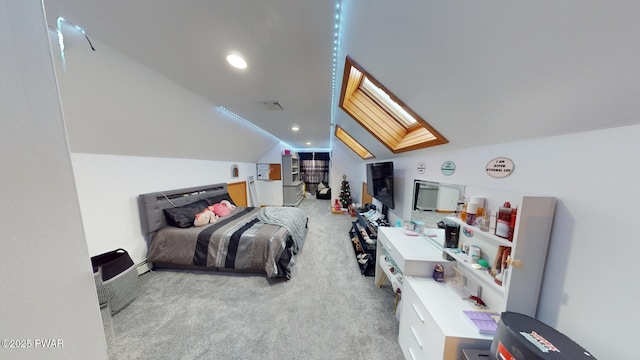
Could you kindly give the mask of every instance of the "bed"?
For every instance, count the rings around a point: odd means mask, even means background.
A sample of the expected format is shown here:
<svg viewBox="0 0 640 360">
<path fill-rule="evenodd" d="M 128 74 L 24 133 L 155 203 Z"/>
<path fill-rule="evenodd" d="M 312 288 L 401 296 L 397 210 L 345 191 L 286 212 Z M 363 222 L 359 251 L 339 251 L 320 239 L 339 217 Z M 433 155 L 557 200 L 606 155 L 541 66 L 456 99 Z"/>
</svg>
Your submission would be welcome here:
<svg viewBox="0 0 640 360">
<path fill-rule="evenodd" d="M 186 269 L 264 273 L 270 278 L 291 278 L 296 255 L 301 251 L 306 237 L 308 217 L 301 209 L 290 207 L 266 207 L 262 208 L 237 206 L 226 215 L 219 217 L 215 222 L 200 226 L 189 226 L 188 222 L 192 222 L 194 211 L 199 211 L 204 206 L 218 204 L 224 201 L 233 202 L 227 191 L 227 183 L 157 192 L 139 195 L 138 199 L 142 229 L 147 238 L 148 246 L 147 262 L 152 263 L 153 268 L 178 269 Z"/>
</svg>

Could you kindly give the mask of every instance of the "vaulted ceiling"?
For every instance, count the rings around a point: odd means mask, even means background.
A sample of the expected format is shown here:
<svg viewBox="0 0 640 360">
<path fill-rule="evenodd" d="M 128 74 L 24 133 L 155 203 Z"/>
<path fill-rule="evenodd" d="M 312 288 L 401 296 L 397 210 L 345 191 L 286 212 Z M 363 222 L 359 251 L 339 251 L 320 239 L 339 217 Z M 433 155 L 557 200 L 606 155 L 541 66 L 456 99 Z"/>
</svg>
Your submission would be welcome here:
<svg viewBox="0 0 640 360">
<path fill-rule="evenodd" d="M 333 137 L 332 122 L 339 125 L 379 159 L 396 157 L 337 106 L 340 88 L 332 96 L 333 44 L 336 9 L 341 17 L 336 84 L 340 85 L 345 56 L 349 56 L 449 140 L 448 144 L 422 151 L 447 150 L 592 130 L 638 123 L 640 84 L 640 21 L 640 3 L 632 1 L 603 2 L 594 0 L 524 1 L 453 1 L 409 0 L 400 2 L 357 0 L 343 0 L 338 9 L 334 1 L 294 0 L 183 1 L 153 0 L 124 1 L 44 0 L 47 19 L 52 27 L 60 15 L 85 29 L 88 36 L 99 40 L 215 104 L 227 108 L 296 148 L 327 148 L 340 142 Z M 248 68 L 243 71 L 234 70 L 224 61 L 228 52 L 239 52 L 247 58 Z M 271 111 L 263 105 L 264 101 L 277 101 L 284 109 Z M 294 133 L 291 126 L 297 126 L 301 129 Z"/>
</svg>

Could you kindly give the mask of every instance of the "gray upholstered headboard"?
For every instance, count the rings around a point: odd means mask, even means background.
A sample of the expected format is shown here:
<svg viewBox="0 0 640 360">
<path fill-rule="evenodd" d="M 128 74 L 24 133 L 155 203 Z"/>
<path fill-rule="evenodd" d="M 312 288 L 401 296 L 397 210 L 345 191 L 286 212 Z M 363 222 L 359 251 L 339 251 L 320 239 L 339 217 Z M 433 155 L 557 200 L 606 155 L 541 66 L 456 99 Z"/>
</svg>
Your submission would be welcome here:
<svg viewBox="0 0 640 360">
<path fill-rule="evenodd" d="M 168 225 L 167 224 L 163 209 L 184 205 L 199 200 L 227 193 L 227 183 L 216 184 L 156 192 L 138 195 L 138 203 L 143 234 L 148 234 Z"/>
</svg>

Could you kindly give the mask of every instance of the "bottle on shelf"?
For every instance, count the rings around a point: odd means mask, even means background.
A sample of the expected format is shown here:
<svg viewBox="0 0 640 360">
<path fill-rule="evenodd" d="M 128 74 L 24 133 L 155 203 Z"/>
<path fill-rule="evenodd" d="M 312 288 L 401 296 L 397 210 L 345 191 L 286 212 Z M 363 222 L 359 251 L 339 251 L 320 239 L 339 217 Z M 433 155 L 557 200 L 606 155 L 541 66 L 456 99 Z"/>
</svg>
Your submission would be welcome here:
<svg viewBox="0 0 640 360">
<path fill-rule="evenodd" d="M 470 204 L 472 202 L 477 204 L 476 217 L 479 218 L 483 216 L 485 207 L 485 199 L 484 197 L 476 196 L 471 196 L 470 200 Z"/>
<path fill-rule="evenodd" d="M 515 227 L 517 212 L 517 208 L 514 208 L 511 213 L 510 218 L 509 228 L 508 235 L 508 239 L 509 241 L 513 241 L 513 239 Z"/>
<path fill-rule="evenodd" d="M 481 231 L 488 232 L 490 229 L 490 220 L 489 211 L 485 211 L 481 218 L 477 221 L 478 227 L 479 227 Z"/>
<path fill-rule="evenodd" d="M 462 205 L 462 209 L 460 213 L 460 220 L 464 222 L 466 222 L 467 214 L 467 204 L 466 200 L 463 199 L 464 201 Z"/>
<path fill-rule="evenodd" d="M 475 225 L 476 215 L 478 207 L 478 204 L 474 202 L 470 202 L 467 204 L 466 215 L 466 220 L 465 220 L 468 225 Z"/>
<path fill-rule="evenodd" d="M 461 213 L 463 212 L 464 208 L 464 202 L 462 201 L 458 201 L 457 204 L 455 212 L 455 217 L 462 219 L 461 218 Z"/>
<path fill-rule="evenodd" d="M 496 226 L 496 218 L 497 214 L 496 211 L 488 211 L 489 215 L 489 231 L 495 234 Z"/>
<path fill-rule="evenodd" d="M 502 286 L 506 279 L 508 271 L 508 263 L 507 261 L 510 255 L 511 248 L 504 247 L 500 247 L 496 261 L 497 263 L 499 260 L 500 264 L 499 266 L 494 266 L 496 267 L 495 271 L 494 280 L 498 285 Z"/>
<path fill-rule="evenodd" d="M 510 202 L 505 202 L 503 206 L 499 208 L 497 216 L 495 235 L 503 238 L 508 239 L 509 235 L 509 228 L 511 220 L 511 215 L 512 211 L 511 207 Z"/>
<path fill-rule="evenodd" d="M 458 201 L 458 205 L 456 207 L 456 217 L 462 221 L 466 221 L 467 219 L 467 201 L 464 197 Z"/>
</svg>

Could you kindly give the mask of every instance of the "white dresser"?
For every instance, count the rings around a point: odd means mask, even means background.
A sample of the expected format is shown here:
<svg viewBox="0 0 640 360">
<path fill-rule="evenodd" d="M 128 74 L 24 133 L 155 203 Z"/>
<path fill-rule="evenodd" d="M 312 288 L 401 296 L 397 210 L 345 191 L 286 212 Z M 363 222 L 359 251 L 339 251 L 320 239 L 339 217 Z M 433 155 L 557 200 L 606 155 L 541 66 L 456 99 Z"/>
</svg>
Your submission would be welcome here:
<svg viewBox="0 0 640 360">
<path fill-rule="evenodd" d="M 403 308 L 400 321 L 399 336 L 399 343 L 406 359 L 416 360 L 421 359 L 435 359 L 452 360 L 459 359 L 463 348 L 482 349 L 489 349 L 494 336 L 479 334 L 478 330 L 464 317 L 463 310 L 475 310 L 470 303 L 462 299 L 450 289 L 446 283 L 437 282 L 430 278 L 408 277 L 404 278 L 403 299 Z"/>
<path fill-rule="evenodd" d="M 512 242 L 453 218 L 448 219 L 461 225 L 459 243 L 481 247 L 483 259 L 493 266 L 501 248 L 510 248 L 511 259 L 508 263 L 508 272 L 501 285 L 495 282 L 488 271 L 475 268 L 466 256 L 449 249 L 445 250 L 455 261 L 456 268 L 465 276 L 481 286 L 481 298 L 492 312 L 512 311 L 535 317 L 540 286 L 546 258 L 550 231 L 553 220 L 556 200 L 552 197 L 524 195 L 493 190 L 466 187 L 466 195 L 483 195 L 491 208 L 507 200 L 519 208 Z M 456 294 L 448 284 L 434 281 L 429 274 L 406 274 L 403 280 L 402 301 L 399 329 L 399 343 L 406 359 L 437 359 L 454 360 L 462 358 L 462 349 L 489 349 L 493 336 L 482 335 L 464 315 L 463 310 L 473 310 L 472 305 Z M 396 237 L 390 237 L 392 246 Z M 397 257 L 402 260 L 403 255 Z"/>
</svg>

